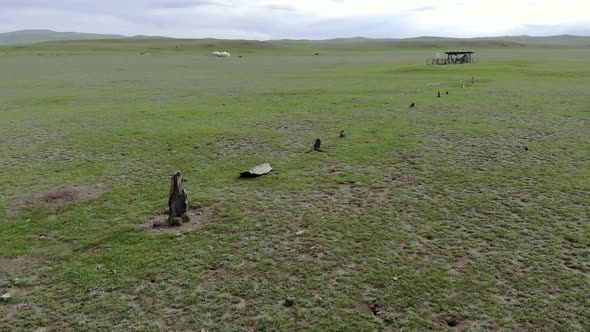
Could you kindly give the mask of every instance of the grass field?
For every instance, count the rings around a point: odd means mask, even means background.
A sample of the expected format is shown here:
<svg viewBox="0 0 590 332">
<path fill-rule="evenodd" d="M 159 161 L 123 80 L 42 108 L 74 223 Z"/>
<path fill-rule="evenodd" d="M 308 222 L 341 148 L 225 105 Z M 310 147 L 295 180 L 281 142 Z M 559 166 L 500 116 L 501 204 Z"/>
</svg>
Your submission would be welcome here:
<svg viewBox="0 0 590 332">
<path fill-rule="evenodd" d="M 590 122 L 588 46 L 562 48 L 475 46 L 480 64 L 456 66 L 427 66 L 425 60 L 434 55 L 435 48 L 342 47 L 296 43 L 214 42 L 173 46 L 174 41 L 65 42 L 0 48 L 0 295 L 10 292 L 12 297 L 0 303 L 0 331 L 147 330 L 247 331 L 262 330 L 448 330 L 589 331 L 590 325 Z M 149 228 L 151 220 L 166 210 L 170 176 L 178 169 L 185 174 L 190 206 L 204 213 L 185 228 L 166 232 Z M 267 161 L 276 169 L 269 176 L 240 181 L 238 172 Z M 220 59 L 203 55 L 213 47 L 245 56 Z M 78 200 L 70 191 L 80 186 L 92 192 L 91 200 Z M 325 152 L 306 153 L 317 136 L 323 139 Z M 349 137 L 338 139 L 339 130 L 345 129 Z M 293 306 L 285 306 L 285 298 L 294 298 Z"/>
</svg>

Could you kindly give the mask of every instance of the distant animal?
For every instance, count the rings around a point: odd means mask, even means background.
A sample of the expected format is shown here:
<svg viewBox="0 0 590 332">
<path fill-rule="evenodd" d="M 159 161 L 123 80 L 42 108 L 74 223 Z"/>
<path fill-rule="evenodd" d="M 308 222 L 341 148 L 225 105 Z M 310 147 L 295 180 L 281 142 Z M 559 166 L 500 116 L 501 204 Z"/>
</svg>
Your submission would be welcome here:
<svg viewBox="0 0 590 332">
<path fill-rule="evenodd" d="M 340 132 L 340 136 L 338 137 L 343 138 L 347 136 L 347 135 L 345 131 L 346 130 L 341 130 Z"/>
<path fill-rule="evenodd" d="M 411 108 L 415 107 L 415 103 L 413 102 L 412 102 L 409 107 L 410 108 Z"/>
<path fill-rule="evenodd" d="M 227 52 L 220 52 L 214 51 L 216 52 L 212 52 L 212 55 L 216 57 L 231 57 L 231 54 Z"/>
<path fill-rule="evenodd" d="M 527 151 L 530 149 L 526 146 L 524 146 L 524 149 Z"/>
<path fill-rule="evenodd" d="M 446 95 L 450 94 L 449 93 L 449 91 L 446 91 Z"/>
<path fill-rule="evenodd" d="M 437 98 L 440 98 L 441 96 L 440 90 L 439 92 L 438 90 Z"/>
</svg>

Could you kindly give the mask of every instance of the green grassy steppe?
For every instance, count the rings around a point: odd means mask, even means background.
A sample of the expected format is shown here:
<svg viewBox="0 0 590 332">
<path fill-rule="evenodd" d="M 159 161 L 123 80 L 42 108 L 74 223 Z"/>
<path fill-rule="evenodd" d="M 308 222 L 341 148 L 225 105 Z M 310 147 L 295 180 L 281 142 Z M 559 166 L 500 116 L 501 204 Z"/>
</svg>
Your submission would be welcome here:
<svg viewBox="0 0 590 332">
<path fill-rule="evenodd" d="M 0 303 L 0 330 L 274 330 L 454 330 L 585 331 L 590 329 L 590 149 L 587 46 L 561 48 L 475 44 L 479 65 L 427 66 L 425 60 L 441 48 L 417 44 L 393 49 L 382 43 L 371 44 L 286 42 L 141 40 L 113 41 L 60 42 L 0 48 L 0 293 L 11 291 L 14 297 Z M 166 208 L 170 176 L 178 169 L 185 173 L 190 205 L 205 212 L 206 220 L 192 229 L 161 233 L 142 226 Z M 109 191 L 96 199 L 71 205 L 28 205 L 12 211 L 24 198 L 64 185 L 99 185 Z M 253 180 L 238 180 L 238 172 L 267 161 L 276 169 L 270 175 Z M 323 138 L 325 153 L 305 153 L 316 137 Z M 230 59 L 212 58 L 204 54 L 213 50 L 233 52 Z M 287 296 L 297 299 L 292 307 L 282 305 Z M 342 128 L 349 134 L 344 140 L 337 137 Z"/>
</svg>

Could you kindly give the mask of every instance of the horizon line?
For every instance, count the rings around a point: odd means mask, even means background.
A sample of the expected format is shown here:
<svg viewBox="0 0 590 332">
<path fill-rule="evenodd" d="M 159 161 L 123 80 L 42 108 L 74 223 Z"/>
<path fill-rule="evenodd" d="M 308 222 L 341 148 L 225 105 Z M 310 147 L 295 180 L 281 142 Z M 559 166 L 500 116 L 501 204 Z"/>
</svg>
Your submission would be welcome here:
<svg viewBox="0 0 590 332">
<path fill-rule="evenodd" d="M 128 35 L 116 33 L 101 33 L 91 32 L 69 31 L 59 31 L 48 29 L 22 29 L 19 30 L 0 32 L 0 34 L 7 34 L 38 31 L 41 32 L 64 33 L 85 34 L 112 36 L 118 36 L 131 39 L 136 37 L 161 38 L 184 40 L 211 39 L 220 40 L 240 40 L 263 41 L 324 41 L 344 39 L 358 39 L 381 40 L 402 40 L 407 39 L 430 38 L 459 39 L 473 39 L 496 38 L 512 38 L 516 37 L 537 38 L 564 37 L 590 37 L 590 35 L 559 34 L 555 35 L 505 35 L 487 36 L 465 37 L 436 36 L 434 35 L 424 35 L 408 37 L 369 37 L 363 36 L 335 37 L 314 39 L 308 38 L 287 38 L 265 39 L 222 38 L 212 37 L 176 37 L 161 35 L 143 35 L 145 34 Z"/>
</svg>

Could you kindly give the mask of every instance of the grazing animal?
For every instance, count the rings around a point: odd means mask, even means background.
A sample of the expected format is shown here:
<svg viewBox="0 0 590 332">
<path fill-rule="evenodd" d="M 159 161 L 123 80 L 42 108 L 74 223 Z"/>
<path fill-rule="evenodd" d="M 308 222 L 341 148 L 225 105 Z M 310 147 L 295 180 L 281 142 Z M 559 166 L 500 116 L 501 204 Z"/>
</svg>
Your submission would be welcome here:
<svg viewBox="0 0 590 332">
<path fill-rule="evenodd" d="M 450 94 L 449 93 L 449 91 L 446 91 L 446 95 Z"/>
<path fill-rule="evenodd" d="M 438 90 L 437 98 L 440 98 L 441 96 L 440 90 L 439 92 Z"/>
<path fill-rule="evenodd" d="M 345 138 L 347 135 L 345 131 L 343 130 L 340 131 L 340 136 L 338 137 L 342 138 Z"/>
<path fill-rule="evenodd" d="M 222 57 L 227 58 L 231 57 L 231 54 L 227 52 L 220 52 L 216 51 L 210 54 L 213 56 L 218 57 Z"/>
<path fill-rule="evenodd" d="M 410 108 L 411 108 L 415 107 L 415 103 L 413 102 L 412 102 L 409 107 Z"/>
</svg>

